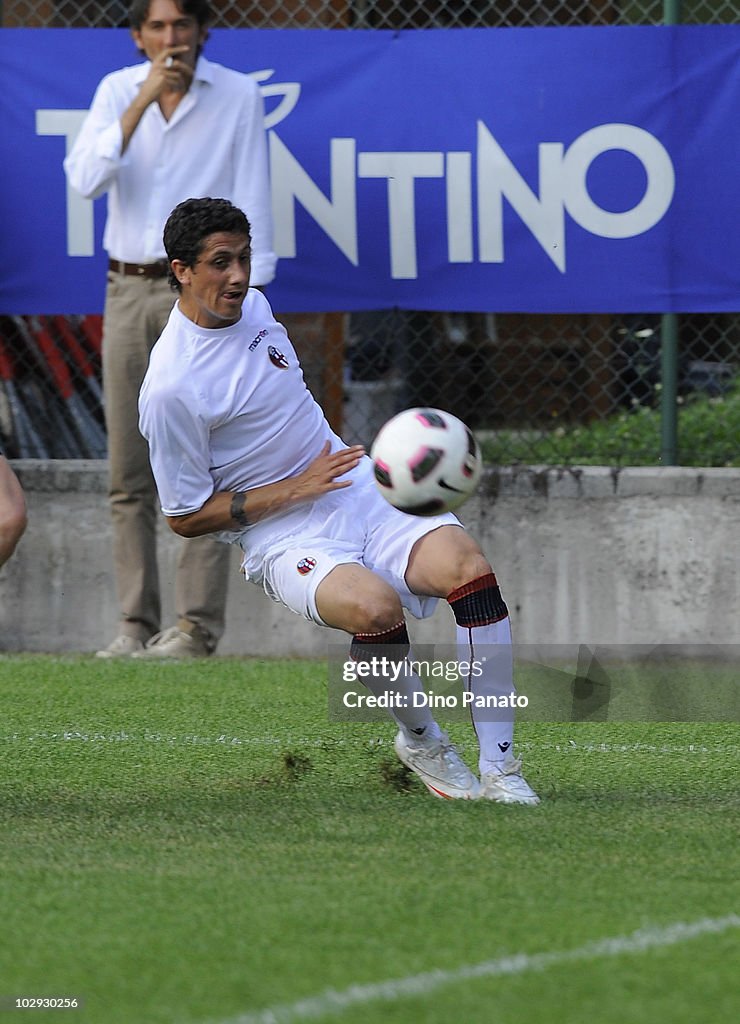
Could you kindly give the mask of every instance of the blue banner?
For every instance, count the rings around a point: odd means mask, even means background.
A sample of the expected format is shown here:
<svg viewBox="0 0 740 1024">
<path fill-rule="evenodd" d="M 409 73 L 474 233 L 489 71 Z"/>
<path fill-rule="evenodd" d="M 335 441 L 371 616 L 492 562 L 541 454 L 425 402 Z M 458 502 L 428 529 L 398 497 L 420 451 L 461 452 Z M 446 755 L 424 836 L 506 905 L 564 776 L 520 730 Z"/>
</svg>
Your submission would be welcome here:
<svg viewBox="0 0 740 1024">
<path fill-rule="evenodd" d="M 386 31 L 214 30 L 205 48 L 208 58 L 256 76 L 265 97 L 279 275 L 268 293 L 275 309 L 285 312 L 390 308 L 514 312 L 737 311 L 740 307 L 740 190 L 737 185 L 740 162 L 740 26 L 714 26 Z M 67 189 L 62 163 L 99 81 L 107 72 L 140 59 L 127 30 L 1 30 L 0 35 L 1 250 L 0 313 L 64 313 L 101 311 L 106 263 L 101 244 L 106 199 L 88 202 Z"/>
</svg>

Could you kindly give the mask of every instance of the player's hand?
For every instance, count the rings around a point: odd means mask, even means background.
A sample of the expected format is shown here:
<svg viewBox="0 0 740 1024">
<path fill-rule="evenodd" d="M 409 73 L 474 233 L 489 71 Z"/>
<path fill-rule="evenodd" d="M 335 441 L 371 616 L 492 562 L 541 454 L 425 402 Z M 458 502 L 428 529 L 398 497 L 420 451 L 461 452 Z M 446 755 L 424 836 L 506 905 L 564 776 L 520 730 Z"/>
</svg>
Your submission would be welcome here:
<svg viewBox="0 0 740 1024">
<path fill-rule="evenodd" d="M 149 72 L 140 90 L 140 96 L 148 102 L 156 100 L 165 92 L 187 92 L 193 79 L 194 71 L 190 64 L 180 59 L 182 54 L 188 52 L 190 48 L 185 45 L 164 48 L 152 62 Z"/>
<path fill-rule="evenodd" d="M 295 478 L 300 488 L 302 497 L 307 498 L 315 497 L 330 491 L 350 486 L 352 481 L 339 479 L 358 465 L 365 452 L 364 446 L 356 445 L 331 453 L 330 442 L 326 441 L 319 455 L 302 474 Z"/>
</svg>

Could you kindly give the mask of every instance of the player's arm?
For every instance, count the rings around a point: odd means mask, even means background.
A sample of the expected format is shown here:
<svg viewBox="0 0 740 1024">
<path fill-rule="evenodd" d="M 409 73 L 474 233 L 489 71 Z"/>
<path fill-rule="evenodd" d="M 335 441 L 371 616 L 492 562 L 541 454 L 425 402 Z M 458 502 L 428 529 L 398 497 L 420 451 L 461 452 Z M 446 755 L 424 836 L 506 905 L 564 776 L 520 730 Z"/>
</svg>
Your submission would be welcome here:
<svg viewBox="0 0 740 1024">
<path fill-rule="evenodd" d="M 339 479 L 357 466 L 364 452 L 363 446 L 357 445 L 330 454 L 330 442 L 326 442 L 319 456 L 301 473 L 289 478 L 244 492 L 216 492 L 197 511 L 178 516 L 168 516 L 167 520 L 171 529 L 180 536 L 190 538 L 216 532 L 241 530 L 271 515 L 320 496 L 325 493 L 350 486 L 351 481 Z"/>
<path fill-rule="evenodd" d="M 4 457 L 0 453 L 0 566 L 4 564 L 13 553 L 17 544 L 27 525 L 25 498 L 20 483 Z"/>
</svg>

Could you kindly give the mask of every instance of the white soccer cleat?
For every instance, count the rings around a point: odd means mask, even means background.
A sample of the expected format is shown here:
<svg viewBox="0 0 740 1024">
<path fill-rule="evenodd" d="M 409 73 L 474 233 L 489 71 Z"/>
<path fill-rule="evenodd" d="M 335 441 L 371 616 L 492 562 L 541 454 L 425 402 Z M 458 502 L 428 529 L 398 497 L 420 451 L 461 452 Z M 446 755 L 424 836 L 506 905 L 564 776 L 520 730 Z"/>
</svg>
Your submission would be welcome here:
<svg viewBox="0 0 740 1024">
<path fill-rule="evenodd" d="M 528 805 L 535 805 L 540 803 L 540 799 L 521 774 L 522 761 L 509 754 L 502 764 L 500 771 L 490 771 L 483 774 L 481 778 L 480 798 L 508 804 L 518 803 Z"/>
<path fill-rule="evenodd" d="M 403 731 L 399 731 L 395 739 L 395 750 L 400 760 L 412 771 L 418 775 L 432 794 L 437 797 L 447 799 L 476 799 L 479 794 L 479 783 L 476 777 L 464 763 L 446 734 L 442 733 L 440 738 L 413 742 L 409 741 Z"/>
</svg>

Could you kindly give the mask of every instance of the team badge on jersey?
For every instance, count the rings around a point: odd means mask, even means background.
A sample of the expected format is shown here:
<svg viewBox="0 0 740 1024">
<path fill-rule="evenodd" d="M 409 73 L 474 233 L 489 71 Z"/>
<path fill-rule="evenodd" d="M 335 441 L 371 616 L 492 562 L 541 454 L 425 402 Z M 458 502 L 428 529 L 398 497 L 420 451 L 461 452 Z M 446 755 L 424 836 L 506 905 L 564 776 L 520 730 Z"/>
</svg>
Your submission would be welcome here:
<svg viewBox="0 0 740 1024">
<path fill-rule="evenodd" d="M 315 559 L 311 557 L 303 557 L 297 564 L 297 570 L 300 575 L 306 575 L 315 568 L 316 564 L 317 564 Z"/>
<path fill-rule="evenodd" d="M 271 345 L 268 348 L 268 354 L 271 361 L 277 368 L 288 368 L 289 364 L 287 359 L 278 349 Z"/>
</svg>

